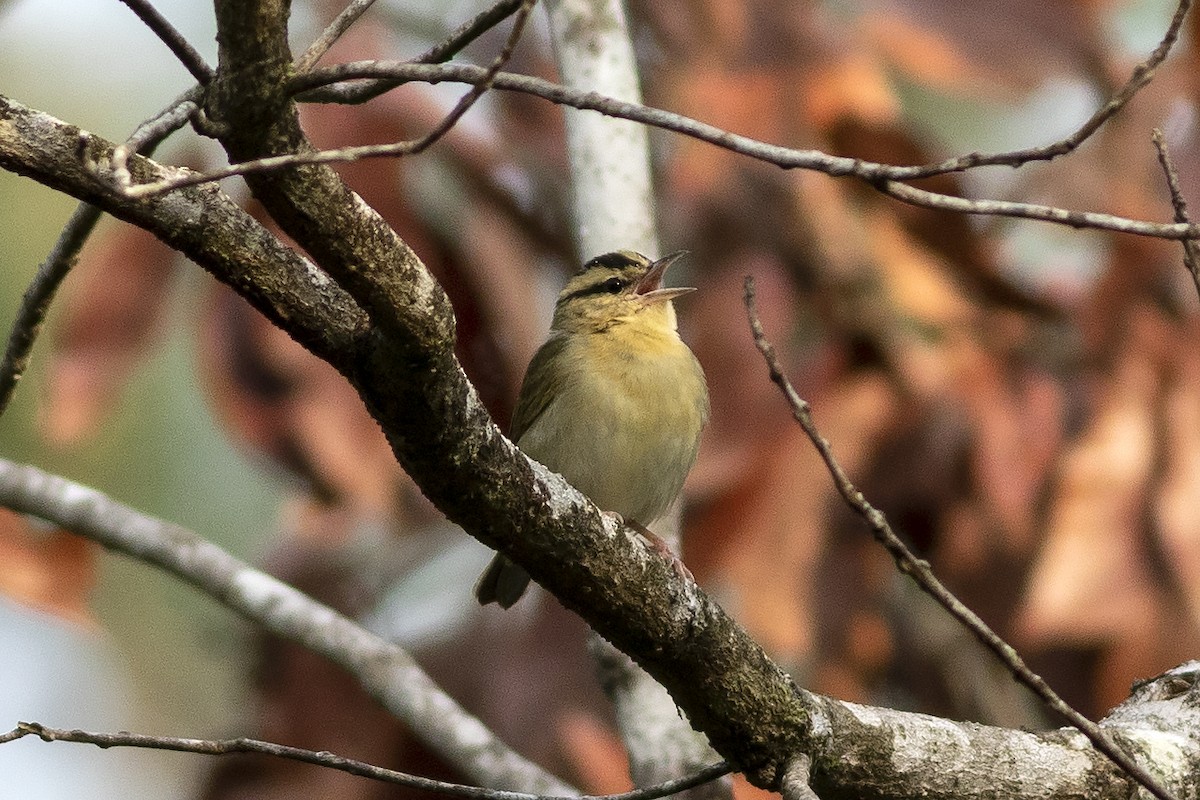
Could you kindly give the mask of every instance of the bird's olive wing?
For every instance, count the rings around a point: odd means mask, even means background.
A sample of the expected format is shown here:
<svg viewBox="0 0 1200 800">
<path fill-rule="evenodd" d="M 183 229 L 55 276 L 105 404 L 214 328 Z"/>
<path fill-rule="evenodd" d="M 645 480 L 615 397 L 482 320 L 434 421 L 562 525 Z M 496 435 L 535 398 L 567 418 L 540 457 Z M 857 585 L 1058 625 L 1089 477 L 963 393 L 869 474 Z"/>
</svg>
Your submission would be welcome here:
<svg viewBox="0 0 1200 800">
<path fill-rule="evenodd" d="M 510 431 L 510 439 L 517 443 L 522 436 L 546 410 L 560 392 L 564 375 L 562 356 L 567 343 L 565 337 L 551 336 L 536 353 L 528 366 L 514 411 Z"/>
</svg>

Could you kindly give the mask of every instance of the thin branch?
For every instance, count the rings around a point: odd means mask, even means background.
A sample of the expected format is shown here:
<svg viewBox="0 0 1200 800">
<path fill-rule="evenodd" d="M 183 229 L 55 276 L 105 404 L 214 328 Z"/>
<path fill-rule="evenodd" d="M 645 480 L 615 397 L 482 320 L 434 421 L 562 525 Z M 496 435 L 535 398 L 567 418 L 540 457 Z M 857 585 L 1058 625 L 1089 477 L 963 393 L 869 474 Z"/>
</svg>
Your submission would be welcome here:
<svg viewBox="0 0 1200 800">
<path fill-rule="evenodd" d="M 431 131 L 420 139 L 413 142 L 411 149 L 405 154 L 415 154 L 421 152 L 445 135 L 493 84 L 496 76 L 509 60 L 524 30 L 525 25 L 537 0 L 522 0 L 520 7 L 516 13 L 512 29 L 501 51 L 492 61 L 485 73 L 484 78 L 461 97 L 449 114 Z"/>
<path fill-rule="evenodd" d="M 295 63 L 295 68 L 298 73 L 308 72 L 318 62 L 333 45 L 353 24 L 364 13 L 372 6 L 375 0 L 352 0 L 337 16 L 314 42 L 307 49 Z"/>
<path fill-rule="evenodd" d="M 492 89 L 530 94 L 555 103 L 638 122 L 694 138 L 733 152 L 787 169 L 806 169 L 837 177 L 852 177 L 862 180 L 880 192 L 912 205 L 971 214 L 1029 219 L 1080 228 L 1103 230 L 1175 240 L 1200 238 L 1200 225 L 1189 223 L 1156 223 L 1100 213 L 1079 211 L 1043 205 L 993 200 L 974 200 L 918 189 L 899 182 L 915 169 L 829 155 L 820 151 L 785 148 L 742 136 L 678 114 L 587 92 L 575 91 L 543 79 L 501 72 L 492 76 Z M 187 173 L 152 183 L 118 189 L 129 198 L 143 198 L 228 177 L 269 171 L 288 166 L 330 163 L 408 154 L 415 150 L 412 142 L 351 147 L 257 159 L 204 173 Z M 489 70 L 466 64 L 431 65 L 389 61 L 363 61 L 316 70 L 293 80 L 293 91 L 311 96 L 315 87 L 370 78 L 387 78 L 397 83 L 408 81 L 483 83 Z"/>
<path fill-rule="evenodd" d="M 1175 220 L 1180 223 L 1190 223 L 1186 201 L 1179 186 L 1178 175 L 1162 132 L 1157 128 L 1152 131 L 1152 140 L 1156 148 L 1159 161 L 1165 175 L 1173 206 Z M 1182 242 L 1184 253 L 1184 263 L 1191 276 L 1199 296 L 1200 294 L 1200 247 L 1195 240 L 1185 239 Z"/>
<path fill-rule="evenodd" d="M 424 64 L 434 64 L 446 62 L 482 35 L 516 12 L 523 0 L 500 0 L 497 3 L 462 25 L 441 42 L 407 63 Z M 401 85 L 406 81 L 380 78 L 356 81 L 352 85 L 340 87 L 335 91 L 338 101 L 347 104 L 362 104 Z M 324 90 L 316 89 L 312 97 L 305 95 L 296 96 L 299 102 L 317 102 Z M 307 70 L 297 70 L 298 74 L 311 70 L 315 65 L 315 60 Z"/>
<path fill-rule="evenodd" d="M 809 404 L 800 397 L 786 376 L 773 346 L 766 338 L 756 310 L 754 279 L 746 276 L 744 300 L 754 341 L 769 369 L 771 379 L 781 390 L 794 418 L 814 445 L 832 478 L 836 489 L 851 509 L 864 518 L 876 538 L 892 556 L 900 572 L 909 576 L 950 614 L 962 624 L 1009 669 L 1015 679 L 1027 686 L 1050 708 L 1058 713 L 1088 738 L 1097 749 L 1160 800 L 1174 800 L 1174 796 L 1099 727 L 1061 699 L 1042 678 L 1031 670 L 1015 650 L 955 596 L 936 578 L 927 562 L 916 557 L 895 533 L 883 513 L 871 505 L 851 481 L 832 453 L 832 447 L 817 429 Z"/>
<path fill-rule="evenodd" d="M 1036 160 L 1049 160 L 1074 151 L 1114 116 L 1142 89 L 1149 84 L 1158 68 L 1170 54 L 1191 6 L 1191 0 L 1179 0 L 1171 21 L 1160 42 L 1147 58 L 1135 67 L 1126 83 L 1077 130 L 1065 138 L 1047 145 L 993 154 L 972 153 L 925 165 L 899 166 L 859 162 L 856 170 L 841 174 L 856 174 L 867 180 L 887 179 L 904 181 L 953 172 L 959 172 L 982 166 L 1003 165 L 1017 167 Z M 340 102 L 361 102 L 401 83 L 404 79 L 378 79 L 343 87 L 338 91 L 315 92 L 304 98 Z M 801 164 L 787 164 L 769 157 L 745 153 L 777 165 L 815 169 L 819 167 Z M 697 137 L 738 152 L 745 152 L 702 136 Z M 623 114 L 597 109 L 604 113 L 619 116 Z M 854 159 L 842 159 L 838 161 L 855 163 Z M 647 120 L 642 120 L 649 124 L 667 127 Z M 696 135 L 687 131 L 676 130 L 687 135 Z M 816 151 L 792 151 L 812 153 Z"/>
<path fill-rule="evenodd" d="M 248 161 L 203 173 L 186 173 L 174 178 L 140 185 L 118 185 L 113 187 L 129 198 L 140 199 L 154 196 L 183 187 L 197 185 L 229 177 L 267 172 L 290 166 L 347 162 L 376 157 L 397 157 L 420 153 L 444 136 L 487 90 L 491 88 L 502 67 L 509 59 L 519 39 L 536 0 L 521 0 L 513 28 L 502 50 L 487 69 L 480 69 L 479 80 L 474 82 L 472 89 L 462 96 L 454 107 L 434 129 L 419 139 L 393 143 L 342 148 L 299 154 L 287 154 Z"/>
<path fill-rule="evenodd" d="M 164 140 L 171 134 L 185 126 L 199 111 L 199 104 L 204 91 L 202 86 L 197 85 L 186 91 L 159 113 L 140 124 L 126 141 L 116 147 L 113 151 L 111 162 L 114 180 L 121 186 L 131 186 L 132 180 L 128 168 L 128 161 L 131 156 L 138 153 L 149 155 Z"/>
<path fill-rule="evenodd" d="M 238 560 L 214 544 L 179 526 L 142 514 L 97 491 L 30 467 L 0 458 L 0 507 L 39 517 L 119 552 L 160 568 L 194 586 L 274 634 L 298 642 L 349 671 L 363 687 L 429 747 L 473 779 L 490 784 L 526 787 L 539 794 L 572 794 L 577 791 L 507 747 L 479 721 L 446 695 L 405 650 L 372 634 L 349 619 L 274 578 Z"/>
<path fill-rule="evenodd" d="M 522 6 L 522 0 L 500 0 L 498 2 L 459 27 L 445 40 L 414 59 L 414 63 L 442 63 L 450 59 L 486 32 L 516 12 Z"/>
<path fill-rule="evenodd" d="M 1065 138 L 1044 146 L 993 154 L 974 153 L 915 168 L 907 179 L 965 171 L 976 167 L 1000 165 L 1018 167 L 1033 161 L 1047 161 L 1072 152 L 1095 133 L 1114 116 L 1143 88 L 1150 83 L 1159 66 L 1165 61 L 1177 40 L 1192 0 L 1179 0 L 1171 22 L 1159 43 L 1149 56 L 1135 67 L 1126 83 L 1078 129 Z"/>
<path fill-rule="evenodd" d="M 120 0 L 132 10 L 171 51 L 199 84 L 208 84 L 214 76 L 214 71 L 178 30 L 173 27 L 148 0 Z"/>
<path fill-rule="evenodd" d="M 724 762 L 715 763 L 687 776 L 644 788 L 613 795 L 553 796 L 493 789 L 446 782 L 405 773 L 338 756 L 327 751 L 315 751 L 247 738 L 211 740 L 146 735 L 126 732 L 104 733 L 49 728 L 38 723 L 20 722 L 14 730 L 0 736 L 0 744 L 34 735 L 47 742 L 61 741 L 96 745 L 102 748 L 129 747 L 155 749 L 217 756 L 238 753 L 254 753 L 321 766 L 354 775 L 423 791 L 470 800 L 654 800 L 709 782 L 729 773 L 732 769 Z"/>
<path fill-rule="evenodd" d="M 7 409 L 16 387 L 29 364 L 33 347 L 50 306 L 60 286 L 77 261 L 80 253 L 102 215 L 98 207 L 81 202 L 63 228 L 52 250 L 41 264 L 24 294 L 10 333 L 3 360 L 0 364 L 0 416 Z M 196 101 L 203 90 L 198 86 L 185 93 L 163 112 L 138 126 L 128 140 L 113 151 L 112 164 L 117 173 L 116 179 L 129 183 L 128 160 L 132 155 L 140 153 L 148 155 L 171 133 L 183 126 L 197 109 Z"/>
<path fill-rule="evenodd" d="M 698 139 L 728 150 L 788 169 L 799 168 L 824 172 L 833 176 L 855 176 L 870 180 L 906 178 L 910 167 L 900 167 L 827 154 L 820 151 L 782 147 L 739 135 L 683 115 L 635 103 L 622 101 L 593 92 L 574 90 L 541 78 L 502 72 L 495 76 L 493 88 L 536 96 L 554 103 L 638 122 Z M 484 79 L 485 69 L 471 64 L 419 64 L 389 60 L 355 61 L 318 69 L 292 79 L 291 90 L 307 99 L 323 102 L 358 102 L 355 95 L 362 83 L 339 87 L 339 82 L 378 78 L 401 84 L 415 80 L 435 84 L 443 82 L 477 83 Z"/>
<path fill-rule="evenodd" d="M 480 36 L 516 12 L 522 4 L 522 0 L 501 0 L 452 32 L 445 40 L 413 59 L 413 63 L 441 63 L 451 58 Z M 330 24 L 322 34 L 296 62 L 296 73 L 304 73 L 313 68 L 330 48 L 361 15 L 374 4 L 374 0 L 353 0 Z M 364 99 L 369 99 L 394 88 L 394 84 L 383 81 L 376 81 L 376 90 Z"/>
<path fill-rule="evenodd" d="M 77 261 L 79 253 L 102 215 L 100 209 L 87 203 L 80 203 L 76 208 L 49 254 L 39 267 L 34 278 L 23 295 L 0 367 L 0 416 L 7 409 L 16 388 L 29 364 L 33 346 L 39 334 L 48 309 L 62 282 Z"/>
<path fill-rule="evenodd" d="M 1048 222 L 1078 229 L 1105 230 L 1163 239 L 1183 240 L 1200 238 L 1200 226 L 1189 223 L 1156 223 L 1095 212 L 1079 211 L 1045 205 L 996 200 L 973 200 L 921 189 L 893 180 L 869 181 L 869 185 L 881 193 L 915 206 L 975 215 L 1017 218 Z"/>
</svg>

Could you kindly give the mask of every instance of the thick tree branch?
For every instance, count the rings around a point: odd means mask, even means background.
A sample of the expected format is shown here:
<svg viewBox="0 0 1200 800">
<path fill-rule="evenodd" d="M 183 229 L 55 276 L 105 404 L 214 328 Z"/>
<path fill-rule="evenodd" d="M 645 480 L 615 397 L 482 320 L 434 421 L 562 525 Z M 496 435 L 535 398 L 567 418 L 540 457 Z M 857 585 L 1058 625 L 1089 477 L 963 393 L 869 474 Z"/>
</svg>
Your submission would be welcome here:
<svg viewBox="0 0 1200 800">
<path fill-rule="evenodd" d="M 96 171 L 112 161 L 114 144 L 0 95 L 0 167 L 92 204 L 113 216 L 146 229 L 238 291 L 261 312 L 312 351 L 340 368 L 355 358 L 367 331 L 367 317 L 348 295 L 308 261 L 286 246 L 215 186 L 201 187 L 157 198 L 134 200 L 118 196 L 105 188 L 112 174 L 103 172 L 99 181 Z M 130 170 L 138 182 L 152 181 L 187 170 L 164 167 L 142 157 L 130 159 Z"/>
<path fill-rule="evenodd" d="M 538 580 L 666 686 L 680 706 L 731 763 L 760 785 L 771 786 L 806 726 L 798 690 L 750 637 L 692 584 L 683 584 L 670 564 L 610 521 L 559 477 L 524 457 L 492 424 L 454 356 L 452 317 L 444 294 L 408 247 L 326 167 L 307 166 L 251 178 L 251 188 L 280 224 L 367 311 L 376 329 L 360 359 L 344 368 L 381 424 L 403 466 L 437 506 L 474 536 L 516 558 Z M 282 4 L 226 1 L 218 4 L 220 64 L 209 115 L 227 126 L 226 147 L 234 160 L 309 151 L 288 96 L 289 64 Z"/>
<path fill-rule="evenodd" d="M 34 469 L 0 460 L 0 505 L 33 514 L 149 564 L 161 566 L 272 631 L 298 641 L 348 667 L 391 709 L 410 706 L 421 736 L 433 736 L 440 752 L 463 750 L 453 756 L 475 779 L 562 794 L 563 787 L 513 770 L 508 753 L 490 737 L 478 738 L 477 722 L 461 720 L 451 702 L 420 687 L 425 680 L 402 651 L 279 582 L 251 568 L 180 527 L 141 515 L 96 491 Z M 803 704 L 814 722 L 795 756 L 786 759 L 780 789 L 797 795 L 805 756 L 809 762 L 807 781 L 823 800 L 921 797 L 931 800 L 967 800 L 971 798 L 1086 798 L 1090 800 L 1127 800 L 1135 784 L 1072 728 L 1036 734 L 836 701 L 796 690 L 796 702 Z M 1197 798 L 1194 776 L 1200 773 L 1200 663 L 1192 662 L 1136 687 L 1131 697 L 1101 723 L 1107 733 L 1153 768 L 1164 784 L 1189 800 Z M 452 722 L 452 731 L 442 731 L 437 723 L 442 717 Z M 416 675 L 416 690 L 407 679 Z"/>
<path fill-rule="evenodd" d="M 81 131 L 0 96 L 0 166 L 92 203 L 113 215 L 144 227 L 239 291 L 294 338 L 351 378 L 383 427 L 403 465 L 435 504 L 471 534 L 517 559 L 538 580 L 665 685 L 696 727 L 705 732 L 724 758 L 765 786 L 774 783 L 777 768 L 796 750 L 807 721 L 799 690 L 748 635 L 693 585 L 683 585 L 671 565 L 646 549 L 637 536 L 618 528 L 557 475 L 523 456 L 493 425 L 453 354 L 449 307 L 439 287 L 415 259 L 407 267 L 403 255 L 365 245 L 392 242 L 393 233 L 347 232 L 346 256 L 371 274 L 358 277 L 364 284 L 374 279 L 374 269 L 393 271 L 372 288 L 379 303 L 394 302 L 395 320 L 411 320 L 406 331 L 389 339 L 371 330 L 363 309 L 321 271 L 276 240 L 215 187 L 203 187 L 137 201 L 107 192 L 76 154 Z M 94 166 L 108 163 L 113 145 L 84 134 L 84 154 Z M 137 156 L 129 162 L 137 181 L 155 180 L 171 171 Z M 345 208 L 329 212 L 331 222 L 351 224 Z M 364 213 L 365 206 L 349 194 L 350 209 Z"/>
</svg>

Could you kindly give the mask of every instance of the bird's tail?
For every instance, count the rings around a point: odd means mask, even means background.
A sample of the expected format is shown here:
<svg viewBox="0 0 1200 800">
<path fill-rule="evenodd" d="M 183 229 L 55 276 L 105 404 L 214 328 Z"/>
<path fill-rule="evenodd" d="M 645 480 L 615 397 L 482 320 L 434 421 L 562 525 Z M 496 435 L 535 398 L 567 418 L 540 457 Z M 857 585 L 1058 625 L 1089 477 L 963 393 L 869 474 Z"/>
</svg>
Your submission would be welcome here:
<svg viewBox="0 0 1200 800">
<path fill-rule="evenodd" d="M 479 604 L 484 605 L 494 602 L 504 609 L 509 608 L 521 598 L 530 582 L 530 577 L 526 571 L 501 554 L 496 554 L 475 585 L 474 592 Z"/>
</svg>

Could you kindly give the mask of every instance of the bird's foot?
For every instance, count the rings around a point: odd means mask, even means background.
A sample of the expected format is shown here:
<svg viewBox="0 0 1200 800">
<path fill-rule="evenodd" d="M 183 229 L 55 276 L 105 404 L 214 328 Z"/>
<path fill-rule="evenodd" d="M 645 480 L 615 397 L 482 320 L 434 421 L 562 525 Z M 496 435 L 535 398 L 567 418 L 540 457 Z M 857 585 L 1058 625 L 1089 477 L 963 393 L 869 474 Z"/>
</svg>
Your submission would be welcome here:
<svg viewBox="0 0 1200 800">
<path fill-rule="evenodd" d="M 612 522 L 618 529 L 625 527 L 626 523 L 622 515 L 617 512 L 601 510 L 601 516 L 606 518 Z"/>
<path fill-rule="evenodd" d="M 627 526 L 634 529 L 651 549 L 670 562 L 675 572 L 680 578 L 695 583 L 694 576 L 680 558 L 664 540 L 645 526 L 635 521 L 625 521 Z"/>
</svg>

